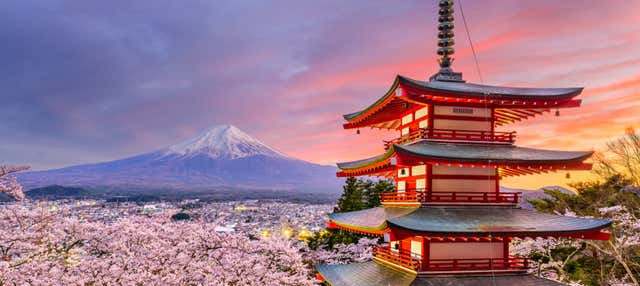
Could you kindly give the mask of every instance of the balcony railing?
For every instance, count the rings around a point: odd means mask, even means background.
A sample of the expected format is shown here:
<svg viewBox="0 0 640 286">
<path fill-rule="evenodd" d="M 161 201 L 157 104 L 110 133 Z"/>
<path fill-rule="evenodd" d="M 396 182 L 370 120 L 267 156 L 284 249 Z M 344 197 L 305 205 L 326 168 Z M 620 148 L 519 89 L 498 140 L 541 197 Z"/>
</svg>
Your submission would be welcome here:
<svg viewBox="0 0 640 286">
<path fill-rule="evenodd" d="M 462 141 L 485 142 L 506 143 L 510 144 L 514 143 L 516 135 L 516 131 L 510 132 L 483 131 L 465 130 L 443 129 L 436 129 L 430 130 L 426 128 L 421 128 L 395 139 L 387 141 L 384 141 L 386 148 L 394 144 L 405 144 L 421 139 L 451 140 Z"/>
<path fill-rule="evenodd" d="M 522 257 L 512 257 L 508 258 L 492 258 L 470 259 L 430 259 L 423 269 L 426 271 L 458 271 L 481 270 L 525 270 L 529 268 L 529 262 L 528 258 Z"/>
<path fill-rule="evenodd" d="M 373 249 L 373 254 L 375 258 L 389 262 L 403 267 L 417 271 L 420 269 L 420 260 L 413 257 L 408 253 L 403 253 L 399 251 L 390 250 L 389 248 L 374 246 Z"/>
<path fill-rule="evenodd" d="M 380 198 L 383 203 L 408 203 L 412 202 L 423 203 L 501 203 L 516 204 L 520 201 L 521 193 L 517 192 L 443 192 L 408 191 L 402 192 L 397 192 L 381 193 Z"/>
</svg>

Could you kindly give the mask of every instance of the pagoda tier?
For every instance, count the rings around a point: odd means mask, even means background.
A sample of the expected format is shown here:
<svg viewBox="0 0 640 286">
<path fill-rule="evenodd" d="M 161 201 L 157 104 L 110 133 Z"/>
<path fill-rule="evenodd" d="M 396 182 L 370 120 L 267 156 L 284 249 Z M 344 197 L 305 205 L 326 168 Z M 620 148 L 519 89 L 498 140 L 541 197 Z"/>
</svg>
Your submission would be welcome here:
<svg viewBox="0 0 640 286">
<path fill-rule="evenodd" d="M 590 170 L 592 165 L 583 162 L 594 153 L 587 151 L 576 152 L 547 150 L 519 147 L 511 145 L 447 143 L 422 140 L 411 144 L 403 145 L 395 144 L 390 146 L 384 154 L 357 161 L 338 163 L 338 167 L 341 171 L 336 174 L 340 177 L 345 177 L 369 175 L 388 177 L 396 177 L 396 171 L 418 165 L 439 166 L 470 168 L 497 168 L 500 177 L 544 173 L 560 170 Z"/>
<path fill-rule="evenodd" d="M 423 236 L 428 240 L 441 241 L 470 241 L 483 239 L 490 236 L 507 238 L 516 237 L 524 238 L 549 237 L 563 237 L 597 239 L 608 239 L 609 234 L 600 230 L 610 225 L 611 221 L 603 219 L 570 217 L 566 216 L 546 214 L 524 209 L 518 207 L 500 206 L 456 206 L 438 207 L 432 206 L 419 208 L 403 207 L 378 207 L 359 211 L 329 214 L 329 227 L 340 228 L 355 232 L 371 235 L 379 235 L 390 234 L 398 240 L 416 236 Z"/>
<path fill-rule="evenodd" d="M 582 162 L 593 154 L 589 151 L 559 151 L 519 147 L 511 145 L 445 143 L 422 140 L 411 144 L 403 145 L 395 144 L 390 146 L 384 154 L 361 160 L 336 164 L 342 170 L 336 174 L 340 177 L 371 175 L 393 177 L 396 170 L 402 166 L 409 166 L 423 164 L 439 166 L 455 166 L 473 168 L 499 168 L 501 177 L 519 175 L 541 173 L 558 170 L 589 170 L 591 165 Z"/>
<path fill-rule="evenodd" d="M 386 286 L 390 285 L 397 286 L 512 286 L 516 285 L 523 286 L 559 286 L 564 284 L 524 274 L 504 274 L 482 275 L 458 276 L 418 276 L 394 269 L 377 262 L 371 261 L 372 262 L 359 263 L 344 265 L 318 265 L 319 278 L 333 286 L 345 285 L 360 286 Z"/>
<path fill-rule="evenodd" d="M 394 144 L 383 154 L 366 159 L 337 164 L 341 170 L 337 175 L 342 177 L 368 175 L 393 178 L 397 185 L 397 192 L 380 194 L 382 204 L 388 206 L 410 206 L 460 204 L 470 205 L 485 204 L 509 204 L 514 205 L 520 202 L 521 194 L 512 192 L 500 192 L 499 180 L 504 177 L 543 173 L 555 171 L 590 170 L 592 165 L 584 162 L 593 152 L 581 152 L 559 151 L 527 148 L 510 145 L 447 143 L 422 140 L 404 145 Z"/>
<path fill-rule="evenodd" d="M 404 207 L 378 207 L 359 211 L 329 214 L 328 228 L 337 228 L 361 234 L 383 236 L 387 246 L 373 248 L 374 260 L 379 263 L 409 273 L 423 275 L 458 275 L 497 273 L 525 273 L 530 264 L 528 258 L 511 256 L 509 250 L 512 238 L 572 238 L 598 240 L 608 240 L 611 234 L 602 230 L 611 225 L 611 221 L 603 219 L 571 217 L 541 213 L 516 207 L 502 206 L 475 206 L 439 207 L 431 206 L 414 208 Z"/>
<path fill-rule="evenodd" d="M 467 83 L 461 80 L 457 81 L 447 81 L 433 80 L 426 82 L 412 79 L 398 75 L 388 92 L 373 104 L 363 110 L 342 116 L 347 122 L 342 126 L 347 129 L 352 128 L 372 127 L 390 129 L 396 129 L 402 126 L 402 120 L 400 116 L 408 110 L 418 110 L 422 108 L 428 108 L 424 112 L 443 119 L 452 119 L 454 115 L 438 115 L 433 108 L 437 106 L 462 106 L 470 108 L 488 109 L 494 127 L 536 116 L 554 109 L 577 107 L 581 104 L 581 100 L 573 98 L 582 93 L 582 88 L 525 88 L 492 86 Z"/>
</svg>

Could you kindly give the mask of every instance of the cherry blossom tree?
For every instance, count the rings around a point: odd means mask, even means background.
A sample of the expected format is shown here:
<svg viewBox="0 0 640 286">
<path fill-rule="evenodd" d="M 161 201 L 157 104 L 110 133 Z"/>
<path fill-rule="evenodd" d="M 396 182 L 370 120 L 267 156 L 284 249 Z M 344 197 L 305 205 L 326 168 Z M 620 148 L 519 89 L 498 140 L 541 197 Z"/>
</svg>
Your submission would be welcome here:
<svg viewBox="0 0 640 286">
<path fill-rule="evenodd" d="M 526 239 L 513 239 L 511 250 L 514 255 L 531 257 L 531 265 L 535 275 L 549 279 L 559 281 L 567 281 L 565 266 L 584 248 L 576 241 L 568 239 L 548 239 L 538 238 L 534 239 L 528 238 Z M 571 251 L 566 255 L 560 257 L 553 252 L 559 248 L 570 249 Z"/>
<path fill-rule="evenodd" d="M 41 203 L 41 207 L 31 207 L 23 205 L 14 205 L 0 209 L 0 285 L 250 285 L 313 285 L 312 273 L 295 241 L 279 237 L 252 239 L 242 233 L 219 233 L 214 231 L 215 225 L 201 222 L 173 222 L 167 217 L 152 218 L 142 217 L 130 217 L 111 223 L 91 221 L 81 217 L 71 217 L 63 206 L 55 211 Z"/>
<path fill-rule="evenodd" d="M 621 265 L 624 270 L 626 275 L 620 279 L 616 277 L 610 277 L 610 279 L 614 279 L 622 281 L 631 281 L 631 285 L 640 285 L 632 268 L 640 269 L 640 265 L 636 262 L 637 258 L 637 254 L 640 249 L 640 220 L 625 206 L 618 205 L 616 206 L 599 208 L 599 212 L 605 217 L 609 218 L 613 221 L 612 230 L 612 238 L 605 242 L 586 242 L 592 247 L 596 249 L 603 254 L 613 258 L 617 264 Z"/>
<path fill-rule="evenodd" d="M 316 250 L 312 250 L 306 247 L 304 251 L 310 254 L 306 255 L 310 265 L 321 264 L 344 264 L 362 262 L 371 260 L 373 256 L 372 252 L 373 246 L 378 245 L 378 238 L 370 238 L 364 237 L 359 239 L 357 243 L 351 244 L 339 244 L 334 246 L 333 249 L 327 249 L 324 247 L 320 247 Z"/>
<path fill-rule="evenodd" d="M 15 177 L 9 175 L 15 173 L 26 170 L 30 169 L 30 166 L 16 166 L 0 165 L 0 193 L 4 193 L 12 197 L 17 200 L 23 201 L 25 197 L 22 186 L 18 182 Z"/>
<path fill-rule="evenodd" d="M 633 212 L 626 207 L 618 205 L 610 207 L 599 208 L 600 217 L 610 218 L 614 222 L 611 228 L 612 238 L 607 241 L 600 241 L 565 239 L 517 239 L 512 242 L 512 251 L 517 255 L 531 257 L 534 271 L 536 275 L 554 280 L 567 282 L 568 278 L 567 271 L 571 262 L 581 256 L 585 256 L 601 263 L 603 270 L 605 266 L 609 271 L 601 271 L 600 283 L 604 285 L 639 285 L 636 274 L 640 266 L 637 262 L 637 254 L 640 250 L 640 221 Z M 575 216 L 577 215 L 567 209 L 563 215 Z M 612 266 L 606 266 L 608 262 Z"/>
</svg>

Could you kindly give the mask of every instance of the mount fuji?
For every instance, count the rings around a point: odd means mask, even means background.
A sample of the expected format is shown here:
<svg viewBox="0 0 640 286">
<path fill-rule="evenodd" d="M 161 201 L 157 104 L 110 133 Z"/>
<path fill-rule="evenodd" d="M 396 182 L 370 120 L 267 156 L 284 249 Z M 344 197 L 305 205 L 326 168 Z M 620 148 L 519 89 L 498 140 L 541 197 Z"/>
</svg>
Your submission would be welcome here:
<svg viewBox="0 0 640 286">
<path fill-rule="evenodd" d="M 339 192 L 341 181 L 335 177 L 336 167 L 324 166 L 289 157 L 281 152 L 275 150 L 232 125 L 219 125 L 203 132 L 192 139 L 149 153 L 114 161 L 74 166 L 59 169 L 22 173 L 18 178 L 27 189 L 56 184 L 57 185 L 93 187 L 97 186 L 175 189 L 214 189 L 218 187 L 227 187 L 247 189 L 276 189 L 310 191 L 326 191 Z"/>
</svg>

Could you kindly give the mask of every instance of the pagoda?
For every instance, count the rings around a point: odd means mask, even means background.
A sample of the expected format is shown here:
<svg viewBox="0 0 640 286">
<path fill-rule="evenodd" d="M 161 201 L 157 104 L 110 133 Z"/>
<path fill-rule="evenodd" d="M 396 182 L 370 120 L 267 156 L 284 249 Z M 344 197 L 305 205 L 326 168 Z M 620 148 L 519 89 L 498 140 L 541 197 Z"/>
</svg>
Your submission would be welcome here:
<svg viewBox="0 0 640 286">
<path fill-rule="evenodd" d="M 496 131 L 511 123 L 565 108 L 579 107 L 582 101 L 576 98 L 583 88 L 527 88 L 494 86 L 464 82 L 461 73 L 453 72 L 453 0 L 439 0 L 438 50 L 440 70 L 425 82 L 398 75 L 385 95 L 361 111 L 345 115 L 344 129 L 377 128 L 395 130 L 400 134 L 396 139 L 384 142 L 381 154 L 370 158 L 338 164 L 338 177 L 375 176 L 394 179 L 397 191 L 381 194 L 381 207 L 358 211 L 330 214 L 328 227 L 384 238 L 384 247 L 373 247 L 373 261 L 346 265 L 318 265 L 318 278 L 333 286 L 352 285 L 564 285 L 556 282 L 528 275 L 529 258 L 510 255 L 510 242 L 515 238 L 568 238 L 598 240 L 608 240 L 611 234 L 603 229 L 611 224 L 610 220 L 545 214 L 519 207 L 521 193 L 500 191 L 500 180 L 506 177 L 562 171 L 591 169 L 591 164 L 585 162 L 593 152 L 572 152 L 528 148 L 515 146 L 516 131 Z"/>
</svg>

